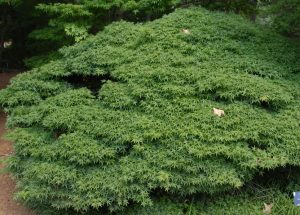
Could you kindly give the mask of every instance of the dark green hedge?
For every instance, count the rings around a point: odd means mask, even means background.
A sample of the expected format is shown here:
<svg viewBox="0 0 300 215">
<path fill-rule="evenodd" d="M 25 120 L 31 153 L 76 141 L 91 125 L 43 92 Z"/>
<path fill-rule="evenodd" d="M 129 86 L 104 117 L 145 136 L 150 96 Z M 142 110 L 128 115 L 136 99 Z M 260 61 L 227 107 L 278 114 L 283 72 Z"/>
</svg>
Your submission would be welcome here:
<svg viewBox="0 0 300 215">
<path fill-rule="evenodd" d="M 16 196 L 29 204 L 64 209 L 86 210 L 106 207 L 110 210 L 119 210 L 132 202 L 145 206 L 152 205 L 151 193 L 161 189 L 174 196 L 202 193 L 214 193 L 239 188 L 258 172 L 288 165 L 299 166 L 300 160 L 299 98 L 300 94 L 298 51 L 293 44 L 277 35 L 258 27 L 238 16 L 209 12 L 200 8 L 179 10 L 158 20 L 144 24 L 134 24 L 126 22 L 116 22 L 97 35 L 77 45 L 61 50 L 63 58 L 16 77 L 8 88 L 0 92 L 0 102 L 9 114 L 8 125 L 12 130 L 10 137 L 15 143 L 16 154 L 10 159 L 10 166 L 18 180 L 19 190 Z M 213 107 L 225 110 L 225 116 L 217 117 L 212 112 Z M 186 29 L 191 33 L 184 33 L 181 29 Z"/>
</svg>

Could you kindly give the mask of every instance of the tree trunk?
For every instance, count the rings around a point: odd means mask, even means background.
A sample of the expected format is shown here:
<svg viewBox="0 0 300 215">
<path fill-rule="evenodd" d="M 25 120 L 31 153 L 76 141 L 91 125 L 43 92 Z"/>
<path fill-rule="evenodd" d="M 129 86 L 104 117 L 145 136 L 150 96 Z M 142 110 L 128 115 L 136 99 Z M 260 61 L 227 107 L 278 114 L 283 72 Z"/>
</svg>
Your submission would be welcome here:
<svg viewBox="0 0 300 215">
<path fill-rule="evenodd" d="M 250 15 L 250 19 L 253 23 L 254 22 L 256 21 L 257 13 L 257 7 L 258 1 L 256 0 L 251 0 L 251 4 L 253 5 L 253 9 L 251 14 Z"/>
</svg>

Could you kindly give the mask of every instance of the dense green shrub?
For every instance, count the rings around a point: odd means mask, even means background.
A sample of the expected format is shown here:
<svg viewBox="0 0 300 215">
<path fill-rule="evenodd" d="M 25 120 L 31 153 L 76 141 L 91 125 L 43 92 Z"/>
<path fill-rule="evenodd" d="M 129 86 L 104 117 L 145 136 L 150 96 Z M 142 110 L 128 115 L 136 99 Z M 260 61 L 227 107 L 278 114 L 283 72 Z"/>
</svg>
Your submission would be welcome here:
<svg viewBox="0 0 300 215">
<path fill-rule="evenodd" d="M 294 168 L 290 166 L 288 167 L 280 168 L 262 172 L 255 177 L 251 182 L 246 184 L 241 190 L 232 190 L 224 193 L 211 195 L 203 194 L 180 197 L 176 197 L 162 193 L 156 193 L 153 197 L 153 205 L 144 207 L 140 207 L 139 205 L 133 205 L 117 215 L 149 215 L 147 214 L 156 215 L 223 215 L 238 215 L 242 214 L 257 215 L 267 214 L 278 215 L 296 215 L 300 214 L 300 208 L 295 206 L 293 202 L 293 192 L 299 189 L 299 168 Z M 264 212 L 266 205 L 269 207 L 271 213 Z"/>
<path fill-rule="evenodd" d="M 36 6 L 36 11 L 39 16 L 48 20 L 48 24 L 37 22 L 38 26 L 34 31 L 29 34 L 30 39 L 29 42 L 32 51 L 34 49 L 35 55 L 25 61 L 26 66 L 30 68 L 38 67 L 42 63 L 51 61 L 56 55 L 52 55 L 48 58 L 46 54 L 51 51 L 56 52 L 58 48 L 66 45 L 70 45 L 80 41 L 88 37 L 88 35 L 97 33 L 105 26 L 117 20 L 124 20 L 136 22 L 143 22 L 153 20 L 159 18 L 163 15 L 171 12 L 178 7 L 188 7 L 192 5 L 201 5 L 211 10 L 218 10 L 238 13 L 250 18 L 253 18 L 257 12 L 257 1 L 249 0 L 233 0 L 229 1 L 217 0 L 156 0 L 112 0 L 108 1 L 86 0 L 71 0 L 67 1 L 55 0 L 43 2 Z"/>
<path fill-rule="evenodd" d="M 199 4 L 213 10 L 232 11 L 243 14 L 248 16 L 256 11 L 257 4 L 256 1 L 242 0 L 235 0 L 226 2 L 218 0 L 209 1 L 185 0 L 114 0 L 108 1 L 72 0 L 67 2 L 61 1 L 55 1 L 38 4 L 35 8 L 41 13 L 49 18 L 49 26 L 33 31 L 30 37 L 40 40 L 51 40 L 60 43 L 68 44 L 73 41 L 80 41 L 87 37 L 88 34 L 92 32 L 96 32 L 104 26 L 113 21 L 122 19 L 134 21 L 150 21 L 174 10 L 174 8 L 182 6 L 188 6 L 194 4 Z"/>
<path fill-rule="evenodd" d="M 64 209 L 86 210 L 106 207 L 110 210 L 118 210 L 133 202 L 139 205 L 148 206 L 152 204 L 151 193 L 160 190 L 176 196 L 200 193 L 215 193 L 241 187 L 258 172 L 288 165 L 298 166 L 300 162 L 299 95 L 300 66 L 298 61 L 299 53 L 294 44 L 273 33 L 258 27 L 238 16 L 210 12 L 200 8 L 179 10 L 158 20 L 144 24 L 134 24 L 122 21 L 111 25 L 95 36 L 74 46 L 61 50 L 62 58 L 16 77 L 8 88 L 0 92 L 0 102 L 9 114 L 8 125 L 12 130 L 10 136 L 15 143 L 16 154 L 10 159 L 10 167 L 17 178 L 19 189 L 17 197 L 29 204 Z M 211 112 L 214 107 L 223 109 L 226 116 L 218 117 Z M 181 29 L 188 29 L 189 33 L 184 33 Z"/>
<path fill-rule="evenodd" d="M 292 195 L 285 194 L 276 188 L 258 187 L 252 190 L 244 190 L 240 193 L 229 193 L 225 195 L 212 197 L 206 197 L 182 200 L 171 200 L 168 198 L 159 198 L 154 200 L 153 206 L 149 207 L 131 207 L 120 214 L 125 215 L 195 215 L 238 215 L 242 214 L 257 215 L 262 215 L 265 207 L 264 204 L 271 205 L 272 203 L 271 214 L 274 215 L 281 215 L 285 214 L 290 215 L 298 215 L 300 212 L 300 208 L 293 205 Z"/>
<path fill-rule="evenodd" d="M 137 22 L 148 21 L 161 17 L 163 14 L 170 13 L 177 6 L 179 6 L 180 0 L 159 0 L 155 1 L 151 0 L 109 0 L 111 1 L 79 0 L 64 1 L 58 0 L 54 0 L 50 1 L 44 2 L 36 5 L 36 13 L 41 17 L 46 17 L 48 24 L 42 23 L 33 31 L 29 34 L 30 41 L 29 44 L 33 43 L 32 48 L 38 52 L 32 57 L 28 58 L 25 62 L 26 66 L 30 68 L 34 68 L 39 66 L 42 63 L 51 61 L 54 57 L 59 58 L 56 53 L 58 48 L 78 42 L 87 38 L 90 34 L 94 34 L 103 29 L 103 27 L 115 21 L 123 19 Z M 46 55 L 50 52 L 55 52 L 50 58 Z"/>
</svg>

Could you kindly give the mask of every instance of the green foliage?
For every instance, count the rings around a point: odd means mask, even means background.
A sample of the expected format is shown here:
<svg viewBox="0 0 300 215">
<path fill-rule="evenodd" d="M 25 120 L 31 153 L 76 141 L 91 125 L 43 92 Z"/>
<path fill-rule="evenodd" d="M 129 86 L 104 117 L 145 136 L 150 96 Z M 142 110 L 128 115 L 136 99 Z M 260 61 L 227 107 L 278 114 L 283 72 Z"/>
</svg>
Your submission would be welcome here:
<svg viewBox="0 0 300 215">
<path fill-rule="evenodd" d="M 284 34 L 294 36 L 300 36 L 300 1 L 296 0 L 271 0 L 266 8 L 263 9 L 264 13 L 263 13 L 267 20 L 269 19 L 270 25 L 277 31 Z"/>
<path fill-rule="evenodd" d="M 51 51 L 44 54 L 42 54 L 28 58 L 27 58 L 23 60 L 24 63 L 27 68 L 36 68 L 41 66 L 52 61 L 59 59 L 61 56 L 59 52 L 57 51 Z"/>
<path fill-rule="evenodd" d="M 0 4 L 5 5 L 3 4 L 11 5 L 15 5 L 20 3 L 22 1 L 20 0 L 0 0 Z"/>
<path fill-rule="evenodd" d="M 215 193 L 239 188 L 252 179 L 256 173 L 289 165 L 300 166 L 300 146 L 299 113 L 300 101 L 298 48 L 283 38 L 257 26 L 238 16 L 206 11 L 200 8 L 179 10 L 158 20 L 144 24 L 134 24 L 122 21 L 108 26 L 101 33 L 75 45 L 61 50 L 62 57 L 15 78 L 7 89 L 0 91 L 0 102 L 9 114 L 8 125 L 12 130 L 10 136 L 15 143 L 16 155 L 10 159 L 10 168 L 18 178 L 19 189 L 17 197 L 31 205 L 65 210 L 69 209 L 81 211 L 107 208 L 112 211 L 123 209 L 131 202 L 141 206 L 149 206 L 153 204 L 150 193 L 156 190 L 162 190 L 175 196 L 203 193 Z M 226 116 L 218 117 L 211 112 L 214 107 L 223 109 Z M 183 28 L 188 29 L 190 34 L 182 32 Z"/>
<path fill-rule="evenodd" d="M 273 215 L 280 215 L 284 214 L 291 215 L 296 215 L 300 213 L 300 208 L 293 205 L 293 200 L 292 195 L 288 195 L 275 188 L 258 187 L 252 190 L 244 190 L 240 193 L 231 193 L 224 195 L 215 197 L 211 196 L 204 198 L 180 200 L 173 200 L 162 198 L 155 199 L 153 206 L 149 207 L 133 207 L 120 214 L 124 215 L 166 215 L 222 215 L 220 214 L 229 215 L 238 215 L 242 214 L 261 215 L 263 214 L 264 204 L 274 204 L 271 211 Z"/>
<path fill-rule="evenodd" d="M 186 4 L 190 3 L 199 4 L 211 10 L 219 10 L 229 12 L 234 12 L 238 14 L 241 14 L 245 16 L 250 17 L 255 14 L 256 14 L 257 10 L 257 5 L 259 1 L 255 0 L 233 0 L 229 1 L 219 0 L 203 0 L 199 1 L 195 0 L 183 0 L 182 2 Z"/>
<path fill-rule="evenodd" d="M 30 38 L 35 40 L 43 46 L 49 47 L 47 51 L 56 51 L 58 47 L 69 45 L 79 42 L 85 39 L 91 34 L 93 34 L 103 29 L 106 25 L 118 20 L 126 20 L 136 22 L 141 22 L 153 20 L 171 12 L 178 7 L 187 7 L 191 5 L 201 5 L 212 10 L 218 10 L 238 13 L 250 18 L 257 13 L 257 2 L 252 0 L 244 0 L 224 1 L 216 0 L 212 1 L 182 0 L 113 0 L 109 1 L 97 0 L 82 0 L 76 1 L 72 0 L 67 2 L 61 1 L 51 1 L 46 3 L 42 3 L 36 6 L 37 11 L 39 12 L 41 16 L 47 17 L 49 21 L 47 26 L 43 25 L 32 32 L 29 36 Z M 36 58 L 31 58 L 29 66 L 36 66 L 39 62 L 35 63 Z M 51 41 L 52 45 L 48 46 L 42 44 L 46 41 Z"/>
<path fill-rule="evenodd" d="M 42 29 L 37 30 L 32 32 L 30 36 L 36 39 L 45 40 L 52 40 L 57 41 L 65 39 L 65 35 L 69 36 L 78 42 L 83 39 L 87 37 L 87 30 L 89 23 L 89 19 L 93 14 L 86 9 L 83 5 L 69 4 L 57 3 L 52 4 L 39 4 L 36 8 L 49 16 L 54 16 L 56 19 L 49 19 L 49 27 Z"/>
<path fill-rule="evenodd" d="M 41 16 L 47 16 L 49 19 L 48 25 L 37 29 L 30 33 L 29 37 L 42 43 L 45 41 L 51 41 L 52 44 L 47 51 L 55 51 L 59 47 L 72 44 L 84 40 L 90 34 L 97 32 L 109 23 L 117 20 L 124 19 L 135 21 L 143 21 L 156 18 L 172 10 L 175 6 L 179 4 L 180 0 L 162 0 L 156 1 L 148 0 L 132 1 L 125 0 L 101 1 L 82 0 L 78 1 L 72 1 L 65 3 L 61 1 L 52 3 L 50 2 L 38 4 L 36 7 Z M 35 66 L 39 64 L 39 59 L 31 57 L 29 66 Z"/>
<path fill-rule="evenodd" d="M 295 35 L 299 34 L 299 4 L 297 0 L 266 1 L 246 0 L 233 0 L 229 1 L 217 0 L 150 0 L 112 0 L 108 1 L 98 0 L 71 0 L 67 1 L 57 0 L 50 0 L 46 1 L 38 0 L 0 0 L 0 12 L 1 16 L 0 25 L 0 59 L 2 66 L 17 67 L 23 66 L 22 60 L 28 68 L 34 68 L 44 63 L 50 62 L 59 48 L 77 43 L 102 30 L 106 26 L 114 21 L 125 20 L 135 22 L 143 22 L 157 19 L 179 7 L 188 7 L 192 5 L 200 5 L 210 10 L 217 10 L 236 13 L 255 21 L 259 6 L 263 2 L 269 4 L 267 17 L 264 21 L 269 20 L 274 28 L 281 32 L 291 35 Z M 8 49 L 4 49 L 3 45 L 4 41 L 12 41 L 12 47 Z"/>
</svg>

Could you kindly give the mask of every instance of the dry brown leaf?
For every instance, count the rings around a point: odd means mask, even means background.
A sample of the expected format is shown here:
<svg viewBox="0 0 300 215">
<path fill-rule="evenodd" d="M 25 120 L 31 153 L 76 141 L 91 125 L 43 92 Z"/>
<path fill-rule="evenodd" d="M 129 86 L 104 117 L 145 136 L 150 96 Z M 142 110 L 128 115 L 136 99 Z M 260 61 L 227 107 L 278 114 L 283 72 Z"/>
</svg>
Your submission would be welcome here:
<svg viewBox="0 0 300 215">
<path fill-rule="evenodd" d="M 272 210 L 273 204 L 268 204 L 264 203 L 264 207 L 263 212 L 265 214 L 270 214 Z"/>
<path fill-rule="evenodd" d="M 190 30 L 186 29 L 182 29 L 181 31 L 186 34 L 191 34 Z"/>
<path fill-rule="evenodd" d="M 213 108 L 213 111 L 214 115 L 219 116 L 220 117 L 225 115 L 225 114 L 224 110 L 215 108 Z"/>
</svg>

